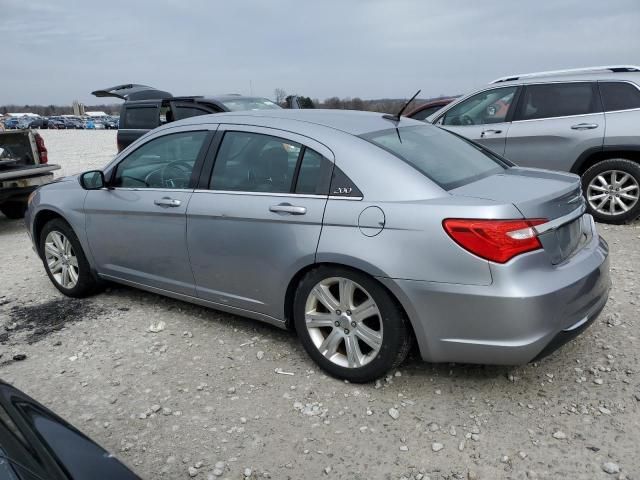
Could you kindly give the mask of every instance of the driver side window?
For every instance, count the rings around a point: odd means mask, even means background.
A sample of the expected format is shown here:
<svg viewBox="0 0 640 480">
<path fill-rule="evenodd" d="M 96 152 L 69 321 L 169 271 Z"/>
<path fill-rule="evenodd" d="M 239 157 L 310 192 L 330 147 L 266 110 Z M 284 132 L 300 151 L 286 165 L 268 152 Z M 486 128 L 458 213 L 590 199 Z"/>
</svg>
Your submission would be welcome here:
<svg viewBox="0 0 640 480">
<path fill-rule="evenodd" d="M 511 87 L 498 88 L 478 93 L 450 109 L 442 119 L 442 125 L 456 126 L 481 125 L 504 122 L 513 101 L 517 87 Z"/>
<path fill-rule="evenodd" d="M 145 144 L 130 154 L 118 164 L 114 181 L 114 187 L 183 189 L 188 188 L 195 163 L 208 133 L 207 131 L 196 131 L 171 134 L 154 139 Z"/>
</svg>

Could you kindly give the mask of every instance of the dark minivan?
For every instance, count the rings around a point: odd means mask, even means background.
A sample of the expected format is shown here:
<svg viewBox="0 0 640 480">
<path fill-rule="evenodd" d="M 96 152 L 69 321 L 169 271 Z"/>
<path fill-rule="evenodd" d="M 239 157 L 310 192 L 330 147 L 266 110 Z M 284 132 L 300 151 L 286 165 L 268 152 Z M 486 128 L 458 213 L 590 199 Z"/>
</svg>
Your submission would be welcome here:
<svg viewBox="0 0 640 480">
<path fill-rule="evenodd" d="M 275 103 L 265 98 L 231 94 L 211 96 L 186 96 L 174 97 L 171 93 L 140 84 L 125 84 L 109 88 L 101 89 L 91 93 L 97 97 L 115 97 L 125 100 L 122 106 L 117 137 L 118 151 L 122 150 L 150 130 L 175 120 L 201 115 L 231 111 L 277 109 L 282 108 Z"/>
</svg>

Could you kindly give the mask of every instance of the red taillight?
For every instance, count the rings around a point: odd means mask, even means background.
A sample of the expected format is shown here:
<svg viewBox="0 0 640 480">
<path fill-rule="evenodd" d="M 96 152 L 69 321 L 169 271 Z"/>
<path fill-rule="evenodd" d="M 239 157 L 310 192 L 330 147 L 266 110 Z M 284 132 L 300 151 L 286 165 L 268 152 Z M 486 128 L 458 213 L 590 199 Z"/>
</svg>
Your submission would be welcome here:
<svg viewBox="0 0 640 480">
<path fill-rule="evenodd" d="M 501 220 L 466 219 L 445 219 L 443 223 L 444 228 L 451 238 L 462 247 L 475 255 L 494 262 L 503 263 L 520 254 L 542 248 L 536 232 L 533 227 L 547 222 L 547 219 Z"/>
<path fill-rule="evenodd" d="M 48 161 L 48 152 L 45 146 L 44 140 L 40 134 L 36 134 L 35 137 L 36 146 L 38 151 L 40 162 L 42 164 L 46 164 Z"/>
</svg>

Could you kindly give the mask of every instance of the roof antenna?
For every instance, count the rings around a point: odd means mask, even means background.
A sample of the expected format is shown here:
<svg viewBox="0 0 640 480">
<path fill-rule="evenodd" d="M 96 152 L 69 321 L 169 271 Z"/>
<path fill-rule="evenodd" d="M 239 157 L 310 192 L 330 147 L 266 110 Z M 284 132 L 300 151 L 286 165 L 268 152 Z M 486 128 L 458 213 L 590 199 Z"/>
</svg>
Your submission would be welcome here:
<svg viewBox="0 0 640 480">
<path fill-rule="evenodd" d="M 402 114 L 411 103 L 421 92 L 421 90 L 418 90 L 411 98 L 410 100 L 405 103 L 396 115 L 388 114 L 383 114 L 382 118 L 394 121 L 395 122 L 399 122 Z"/>
</svg>

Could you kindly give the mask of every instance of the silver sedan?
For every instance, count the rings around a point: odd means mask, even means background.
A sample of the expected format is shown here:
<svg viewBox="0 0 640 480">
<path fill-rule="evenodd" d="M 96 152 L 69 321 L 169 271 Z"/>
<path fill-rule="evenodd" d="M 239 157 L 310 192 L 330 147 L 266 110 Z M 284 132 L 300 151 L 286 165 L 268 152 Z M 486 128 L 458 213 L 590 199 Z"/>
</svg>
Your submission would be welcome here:
<svg viewBox="0 0 640 480">
<path fill-rule="evenodd" d="M 65 295 L 80 297 L 93 293 L 108 280 L 295 330 L 308 353 L 327 373 L 356 382 L 370 381 L 402 363 L 415 341 L 424 361 L 518 364 L 546 355 L 585 329 L 605 306 L 610 286 L 607 245 L 598 235 L 585 207 L 577 175 L 517 167 L 470 141 L 421 122 L 369 113 L 341 111 L 283 110 L 279 111 L 217 114 L 191 118 L 153 130 L 116 156 L 104 169 L 68 177 L 38 189 L 30 199 L 26 222 L 37 252 L 53 284 Z"/>
</svg>

